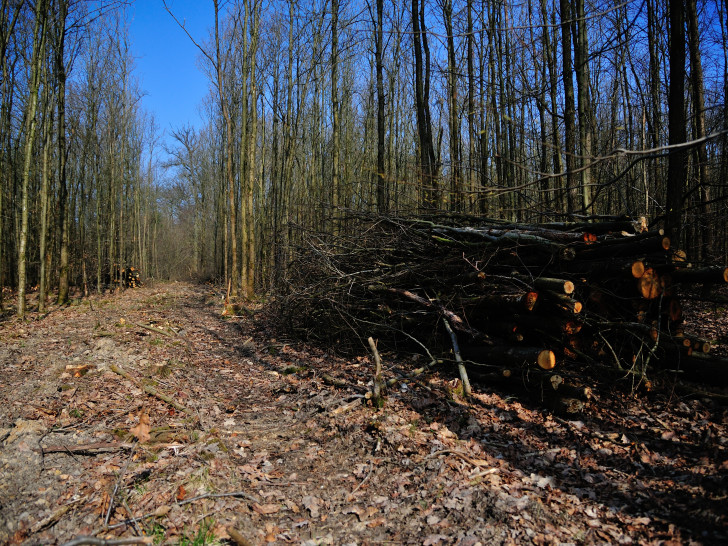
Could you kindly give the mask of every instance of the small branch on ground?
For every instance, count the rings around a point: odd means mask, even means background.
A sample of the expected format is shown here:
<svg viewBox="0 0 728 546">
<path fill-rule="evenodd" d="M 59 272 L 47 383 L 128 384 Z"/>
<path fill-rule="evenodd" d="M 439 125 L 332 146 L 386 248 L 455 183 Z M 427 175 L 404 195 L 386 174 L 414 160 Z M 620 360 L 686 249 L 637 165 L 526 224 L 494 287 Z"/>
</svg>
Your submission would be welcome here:
<svg viewBox="0 0 728 546">
<path fill-rule="evenodd" d="M 170 397 L 159 392 L 155 388 L 150 385 L 146 385 L 142 384 L 118 366 L 113 364 L 109 367 L 112 371 L 131 381 L 149 394 L 167 403 L 176 409 L 191 415 L 194 414 L 192 410 L 181 404 Z"/>
<path fill-rule="evenodd" d="M 489 465 L 487 461 L 483 461 L 474 459 L 463 453 L 458 451 L 448 449 L 444 449 L 432 453 L 425 458 L 425 460 L 433 459 L 442 455 L 453 455 L 459 458 L 475 467 L 482 468 Z M 498 469 L 493 469 L 494 473 Z"/>
<path fill-rule="evenodd" d="M 133 448 L 133 444 L 113 442 L 102 442 L 100 443 L 84 444 L 71 446 L 61 445 L 50 446 L 46 447 L 36 448 L 33 451 L 45 454 L 62 452 L 63 453 L 87 455 L 93 455 L 101 453 Z"/>
<path fill-rule="evenodd" d="M 454 353 L 463 387 L 463 395 L 466 399 L 472 395 L 472 391 L 466 368 L 465 368 L 456 336 L 447 319 L 444 319 L 444 324 L 447 331 L 450 336 Z"/>
<path fill-rule="evenodd" d="M 109 526 L 108 525 L 113 508 L 116 495 L 120 484 L 128 468 L 133 456 L 135 449 L 138 444 L 137 440 L 133 445 L 126 462 L 122 470 L 119 474 L 109 501 L 109 505 L 104 519 L 104 527 Z"/>
<path fill-rule="evenodd" d="M 233 541 L 239 546 L 252 546 L 252 543 L 245 538 L 241 533 L 232 527 L 228 527 L 226 530 L 232 541 Z"/>
<path fill-rule="evenodd" d="M 49 516 L 38 522 L 30 529 L 30 533 L 33 534 L 55 525 L 59 520 L 77 504 L 81 501 L 79 499 L 78 501 L 74 501 L 62 506 Z"/>
<path fill-rule="evenodd" d="M 179 507 L 196 501 L 208 498 L 214 498 L 235 497 L 244 499 L 253 502 L 260 503 L 260 500 L 254 496 L 241 491 L 225 493 L 209 493 L 190 498 L 176 503 Z M 136 523 L 145 519 L 159 515 L 159 509 L 155 510 L 155 511 L 108 526 L 108 530 L 112 530 Z"/>
<path fill-rule="evenodd" d="M 384 384 L 382 378 L 382 368 L 381 359 L 375 342 L 373 338 L 369 336 L 368 342 L 375 361 L 375 371 L 372 392 L 372 402 L 375 407 L 379 408 L 384 405 L 383 390 Z"/>
<path fill-rule="evenodd" d="M 139 323 L 131 321 L 128 321 L 128 323 L 141 328 L 157 333 L 171 337 L 175 337 L 178 335 L 172 331 L 160 329 L 152 326 Z"/>
<path fill-rule="evenodd" d="M 62 546 L 80 546 L 84 545 L 99 546 L 116 546 L 140 544 L 154 544 L 153 537 L 134 537 L 118 539 L 102 539 L 90 536 L 79 536 L 63 544 Z"/>
</svg>

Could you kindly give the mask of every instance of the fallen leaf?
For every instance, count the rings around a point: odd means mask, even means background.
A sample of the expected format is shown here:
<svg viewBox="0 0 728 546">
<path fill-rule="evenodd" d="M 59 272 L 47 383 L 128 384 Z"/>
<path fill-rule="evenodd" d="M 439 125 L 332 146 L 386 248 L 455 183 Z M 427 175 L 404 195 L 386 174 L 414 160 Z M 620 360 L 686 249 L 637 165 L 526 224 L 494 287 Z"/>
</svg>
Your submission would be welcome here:
<svg viewBox="0 0 728 546">
<path fill-rule="evenodd" d="M 307 495 L 302 498 L 302 503 L 304 507 L 310 511 L 311 517 L 318 518 L 320 514 L 321 499 L 313 496 Z"/>
<path fill-rule="evenodd" d="M 146 413 L 141 413 L 139 420 L 139 424 L 131 429 L 130 428 L 130 433 L 136 437 L 141 443 L 148 441 L 150 437 L 150 429 L 151 431 L 149 415 Z"/>
<path fill-rule="evenodd" d="M 259 514 L 263 515 L 267 515 L 277 513 L 281 507 L 277 504 L 264 504 L 262 505 L 257 503 L 253 503 L 252 509 Z"/>
<path fill-rule="evenodd" d="M 183 501 L 186 496 L 186 491 L 183 485 L 179 485 L 178 490 L 177 488 L 176 500 L 179 501 Z"/>
<path fill-rule="evenodd" d="M 171 508 L 171 506 L 167 505 L 163 505 L 159 507 L 154 511 L 154 516 L 159 517 L 165 516 L 166 515 L 170 512 Z"/>
<path fill-rule="evenodd" d="M 361 506 L 353 505 L 343 510 L 343 514 L 350 514 L 352 513 L 357 515 L 359 521 L 366 519 L 366 513 L 365 509 Z"/>
</svg>

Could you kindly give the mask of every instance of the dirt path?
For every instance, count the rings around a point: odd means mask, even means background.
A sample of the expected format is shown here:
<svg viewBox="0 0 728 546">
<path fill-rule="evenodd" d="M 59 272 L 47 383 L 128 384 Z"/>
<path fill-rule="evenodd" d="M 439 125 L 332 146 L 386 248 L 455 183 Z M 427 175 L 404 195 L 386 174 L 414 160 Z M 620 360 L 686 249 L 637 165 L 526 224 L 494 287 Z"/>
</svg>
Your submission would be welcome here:
<svg viewBox="0 0 728 546">
<path fill-rule="evenodd" d="M 351 544 L 646 543 L 661 540 L 725 543 L 728 458 L 725 410 L 707 403 L 654 394 L 649 400 L 613 393 L 594 397 L 583 417 L 561 419 L 540 408 L 482 387 L 469 405 L 456 400 L 449 375 L 431 377 L 426 385 L 406 382 L 390 392 L 385 409 L 378 411 L 363 403 L 371 368 L 366 358 L 347 361 L 273 337 L 262 319 L 220 317 L 221 301 L 211 288 L 172 283 L 92 298 L 25 323 L 10 318 L 0 325 L 0 544 L 60 544 L 80 535 L 111 537 L 147 535 L 157 543 L 224 544 L 242 536 L 250 543 Z"/>
</svg>

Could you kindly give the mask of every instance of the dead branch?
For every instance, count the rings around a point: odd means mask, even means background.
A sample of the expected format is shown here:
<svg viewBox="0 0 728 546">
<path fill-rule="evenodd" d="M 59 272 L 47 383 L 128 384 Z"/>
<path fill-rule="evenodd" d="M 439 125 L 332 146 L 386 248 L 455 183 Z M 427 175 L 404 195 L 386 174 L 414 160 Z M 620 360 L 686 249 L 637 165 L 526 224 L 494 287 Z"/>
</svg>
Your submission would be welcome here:
<svg viewBox="0 0 728 546">
<path fill-rule="evenodd" d="M 129 380 L 141 388 L 149 394 L 167 403 L 176 409 L 192 415 L 195 412 L 173 399 L 169 396 L 159 392 L 151 385 L 142 384 L 118 366 L 113 363 L 109 368 L 114 372 Z"/>
<path fill-rule="evenodd" d="M 175 337 L 177 334 L 168 330 L 164 330 L 160 328 L 131 321 L 128 321 L 128 323 L 138 327 L 144 329 L 157 333 L 171 337 Z"/>
<path fill-rule="evenodd" d="M 90 536 L 79 536 L 63 544 L 62 546 L 80 546 L 84 545 L 99 546 L 117 546 L 139 544 L 154 544 L 153 537 L 134 537 L 118 539 L 102 539 Z"/>
<path fill-rule="evenodd" d="M 38 448 L 34 448 L 33 451 L 40 452 L 45 454 L 54 453 L 66 453 L 86 455 L 94 455 L 100 453 L 110 452 L 127 449 L 133 449 L 134 444 L 115 442 L 102 442 L 96 443 L 67 446 L 69 445 L 57 445 Z"/>
<path fill-rule="evenodd" d="M 383 396 L 383 392 L 382 368 L 381 359 L 375 342 L 373 338 L 369 336 L 368 342 L 375 361 L 375 370 L 372 391 L 372 401 L 375 407 L 380 407 L 384 404 Z"/>
</svg>

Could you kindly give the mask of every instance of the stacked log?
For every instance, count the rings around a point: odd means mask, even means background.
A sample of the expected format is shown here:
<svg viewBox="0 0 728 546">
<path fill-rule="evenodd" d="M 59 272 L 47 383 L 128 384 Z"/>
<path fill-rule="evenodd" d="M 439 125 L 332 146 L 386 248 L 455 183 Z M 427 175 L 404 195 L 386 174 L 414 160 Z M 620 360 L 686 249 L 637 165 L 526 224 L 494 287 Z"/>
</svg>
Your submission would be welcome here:
<svg viewBox="0 0 728 546">
<path fill-rule="evenodd" d="M 710 350 L 710 342 L 684 331 L 679 286 L 697 283 L 728 282 L 727 267 L 692 268 L 661 230 L 648 231 L 645 218 L 607 217 L 572 223 L 518 224 L 452 216 L 426 218 L 360 217 L 356 236 L 308 236 L 289 270 L 287 295 L 279 300 L 281 312 L 293 332 L 343 349 L 355 350 L 370 336 L 380 339 L 381 347 L 446 355 L 451 348 L 442 325 L 446 321 L 460 338 L 465 365 L 490 377 L 510 378 L 526 370 L 566 390 L 573 386 L 573 382 L 551 381 L 556 374 L 586 364 L 644 377 L 657 367 L 678 370 L 687 375 L 701 376 L 688 369 L 721 366 L 705 356 Z"/>
</svg>

